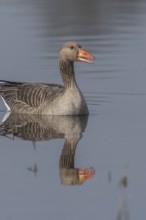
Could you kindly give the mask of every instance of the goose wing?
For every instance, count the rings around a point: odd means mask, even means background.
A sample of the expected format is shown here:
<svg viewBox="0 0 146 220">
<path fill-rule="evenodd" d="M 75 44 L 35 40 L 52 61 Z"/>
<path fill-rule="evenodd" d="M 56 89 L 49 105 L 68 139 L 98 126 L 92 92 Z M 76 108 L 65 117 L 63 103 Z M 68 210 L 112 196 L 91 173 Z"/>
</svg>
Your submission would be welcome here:
<svg viewBox="0 0 146 220">
<path fill-rule="evenodd" d="M 19 104 L 19 106 L 24 105 L 28 107 L 37 108 L 43 103 L 46 101 L 50 101 L 50 102 L 55 98 L 57 94 L 59 94 L 63 92 L 63 86 L 55 84 L 49 84 L 29 83 L 14 82 L 6 81 L 0 81 L 0 94 L 3 98 L 10 108 L 14 106 Z"/>
</svg>

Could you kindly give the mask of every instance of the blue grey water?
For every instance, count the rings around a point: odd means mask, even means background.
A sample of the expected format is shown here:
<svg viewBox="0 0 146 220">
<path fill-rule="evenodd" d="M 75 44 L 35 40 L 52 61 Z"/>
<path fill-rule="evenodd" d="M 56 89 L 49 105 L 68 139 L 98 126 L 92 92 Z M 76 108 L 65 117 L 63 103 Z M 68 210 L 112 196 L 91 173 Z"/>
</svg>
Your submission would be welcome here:
<svg viewBox="0 0 146 220">
<path fill-rule="evenodd" d="M 82 126 L 81 120 L 61 118 L 54 123 L 54 119 L 41 120 L 43 126 L 53 126 L 54 134 L 47 133 L 48 137 L 42 137 L 38 131 L 33 133 L 30 129 L 24 138 L 19 122 L 16 129 L 20 130 L 12 135 L 10 126 L 8 132 L 2 129 L 0 139 L 0 220 L 7 220 L 44 220 L 85 219 L 134 220 L 146 218 L 145 204 L 146 200 L 146 106 L 146 0 L 94 0 L 90 1 L 52 0 L 35 0 L 0 0 L 0 79 L 19 81 L 62 83 L 57 64 L 58 51 L 63 42 L 71 40 L 77 41 L 88 51 L 96 57 L 94 64 L 90 65 L 82 63 L 76 63 L 76 77 L 79 85 L 88 103 L 90 114 Z M 59 163 L 66 138 L 76 146 L 74 157 L 74 165 L 73 169 L 84 168 L 95 170 L 90 178 L 86 180 L 81 184 L 68 179 L 68 176 L 63 176 Z M 2 119 L 6 110 L 1 100 L 0 103 L 0 118 Z M 37 142 L 33 137 L 27 138 L 31 132 L 38 137 Z M 21 119 L 21 123 L 26 127 L 27 119 Z"/>
</svg>

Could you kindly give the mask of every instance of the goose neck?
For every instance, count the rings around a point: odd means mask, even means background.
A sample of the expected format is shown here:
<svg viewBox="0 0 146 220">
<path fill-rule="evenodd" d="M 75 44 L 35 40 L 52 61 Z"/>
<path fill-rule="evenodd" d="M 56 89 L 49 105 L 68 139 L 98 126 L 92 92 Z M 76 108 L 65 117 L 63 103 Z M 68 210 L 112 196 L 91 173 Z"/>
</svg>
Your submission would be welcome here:
<svg viewBox="0 0 146 220">
<path fill-rule="evenodd" d="M 73 88 L 77 87 L 76 81 L 75 79 L 74 66 L 74 62 L 69 61 L 65 60 L 59 60 L 59 67 L 61 74 L 64 84 L 65 89 Z"/>
</svg>

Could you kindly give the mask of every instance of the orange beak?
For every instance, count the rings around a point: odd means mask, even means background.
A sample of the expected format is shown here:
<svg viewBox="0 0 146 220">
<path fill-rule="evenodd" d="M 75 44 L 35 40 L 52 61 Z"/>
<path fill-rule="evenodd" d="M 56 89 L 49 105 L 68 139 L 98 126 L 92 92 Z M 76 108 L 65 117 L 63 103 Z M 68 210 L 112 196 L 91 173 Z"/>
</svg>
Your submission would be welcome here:
<svg viewBox="0 0 146 220">
<path fill-rule="evenodd" d="M 84 168 L 86 169 L 80 168 L 78 170 L 78 176 L 81 183 L 82 183 L 86 180 L 94 176 L 95 172 L 94 168 L 86 168 L 88 169 Z"/>
<path fill-rule="evenodd" d="M 95 57 L 83 49 L 80 48 L 79 51 L 77 58 L 78 61 L 83 62 L 89 63 L 93 63 L 92 60 L 95 60 Z"/>
</svg>

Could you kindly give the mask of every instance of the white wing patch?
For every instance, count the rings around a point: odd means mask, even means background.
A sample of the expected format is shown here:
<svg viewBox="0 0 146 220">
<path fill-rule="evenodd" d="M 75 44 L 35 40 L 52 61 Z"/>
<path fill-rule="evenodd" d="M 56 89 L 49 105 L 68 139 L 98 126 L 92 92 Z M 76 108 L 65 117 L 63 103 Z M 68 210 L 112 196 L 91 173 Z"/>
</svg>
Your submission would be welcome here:
<svg viewBox="0 0 146 220">
<path fill-rule="evenodd" d="M 7 120 L 11 113 L 9 110 L 9 112 L 7 111 L 0 123 L 1 124 L 2 124 Z"/>
<path fill-rule="evenodd" d="M 11 111 L 10 107 L 8 105 L 2 96 L 1 97 L 2 99 L 7 110 L 7 111 Z"/>
</svg>

